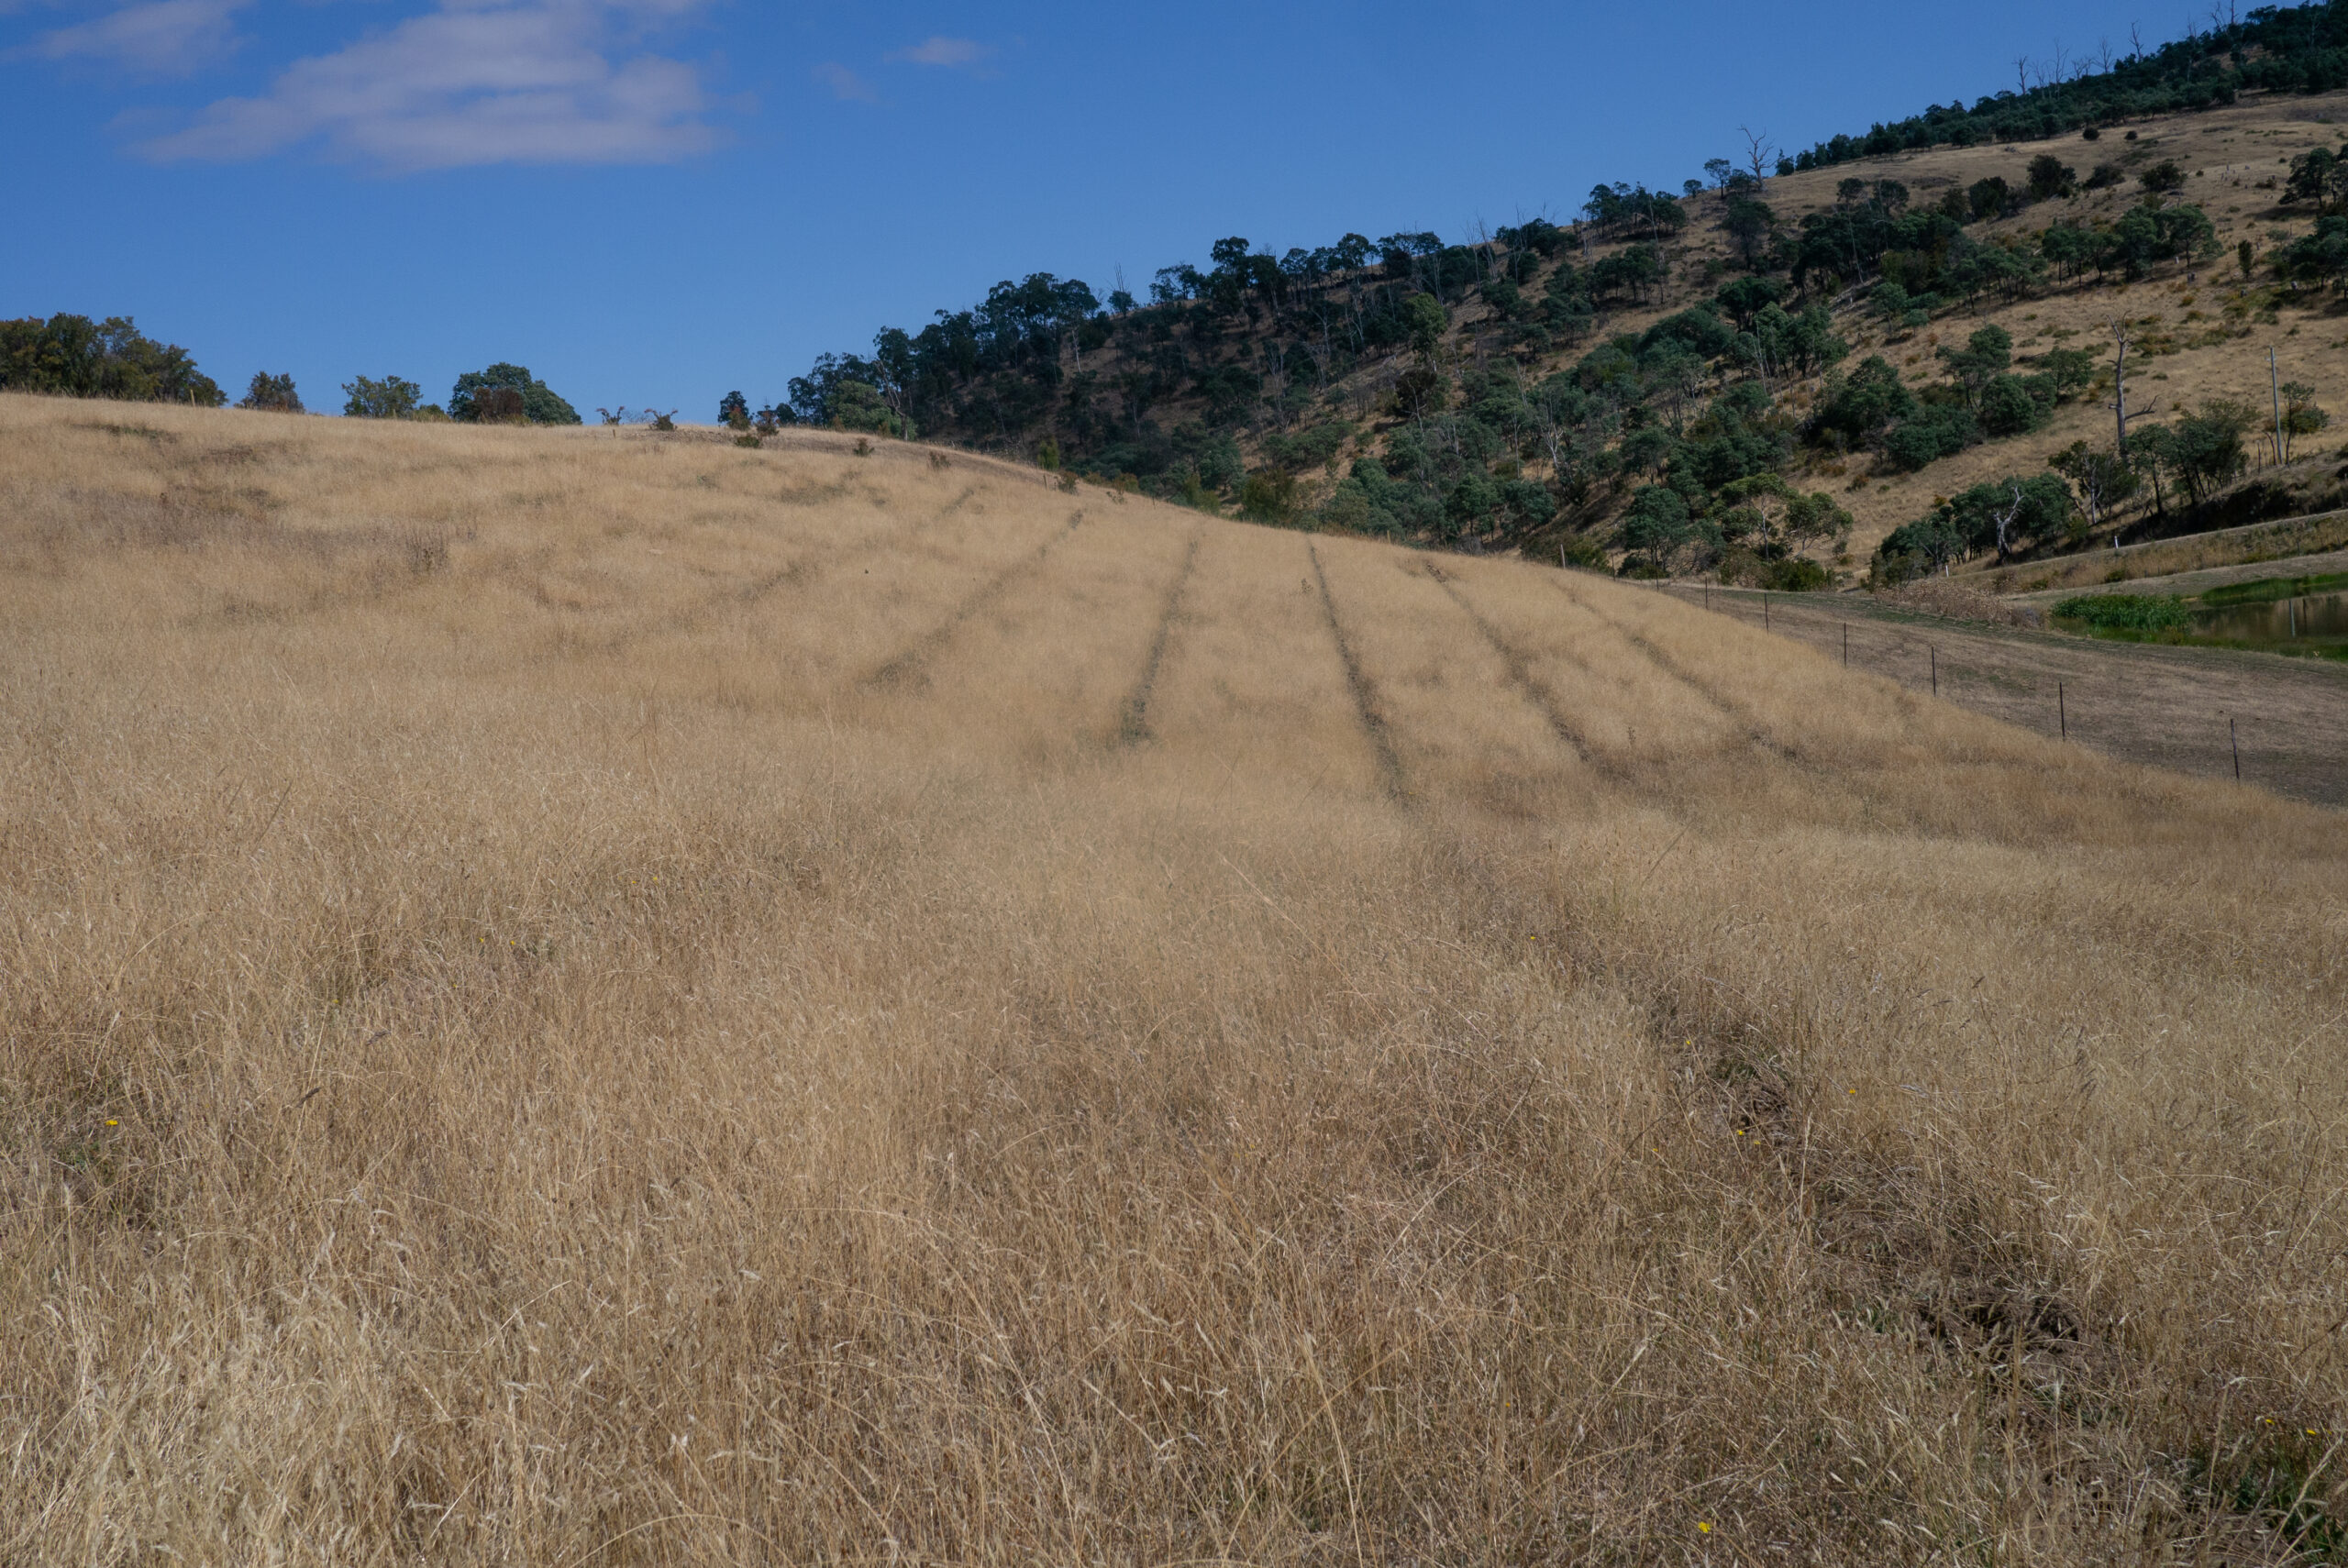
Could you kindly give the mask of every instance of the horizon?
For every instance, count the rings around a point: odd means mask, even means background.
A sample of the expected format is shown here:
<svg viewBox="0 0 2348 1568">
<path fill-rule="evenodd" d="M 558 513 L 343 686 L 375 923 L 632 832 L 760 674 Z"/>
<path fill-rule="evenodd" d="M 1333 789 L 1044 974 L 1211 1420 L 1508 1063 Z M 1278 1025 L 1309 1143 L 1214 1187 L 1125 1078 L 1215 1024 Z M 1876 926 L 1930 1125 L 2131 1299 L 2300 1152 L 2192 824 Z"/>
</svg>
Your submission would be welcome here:
<svg viewBox="0 0 2348 1568">
<path fill-rule="evenodd" d="M 441 403 L 458 374 L 502 361 L 524 364 L 578 408 L 658 406 L 705 423 L 726 391 L 770 403 L 823 351 L 864 351 L 876 331 L 973 304 L 997 281 L 1044 271 L 1145 296 L 1151 275 L 1235 234 L 1273 250 L 1401 229 L 1445 235 L 1575 212 L 1593 183 L 1629 180 L 1671 189 L 1756 129 L 1786 151 L 1956 97 L 1977 102 L 2021 65 L 2131 47 L 2128 6 L 1999 3 L 1968 18 L 1867 16 L 1839 4 L 1688 61 L 1674 52 L 1687 37 L 1730 36 L 1742 17 L 1715 1 L 1634 17 L 1472 6 L 1429 49 L 1414 11 L 1390 4 L 1205 13 L 1178 33 L 1044 4 L 980 14 L 934 6 L 896 20 L 788 17 L 711 0 L 410 0 L 366 9 L 263 0 L 0 0 L 0 69 L 15 144 L 46 151 L 23 164 L 24 207 L 54 215 L 0 241 L 0 316 L 131 315 L 153 337 L 183 345 L 232 396 L 254 372 L 292 373 L 312 412 L 338 413 L 344 381 L 395 373 Z M 1082 127 L 1139 123 L 1122 171 L 1083 173 L 1113 139 Z M 2177 31 L 2143 28 L 2148 50 Z"/>
</svg>

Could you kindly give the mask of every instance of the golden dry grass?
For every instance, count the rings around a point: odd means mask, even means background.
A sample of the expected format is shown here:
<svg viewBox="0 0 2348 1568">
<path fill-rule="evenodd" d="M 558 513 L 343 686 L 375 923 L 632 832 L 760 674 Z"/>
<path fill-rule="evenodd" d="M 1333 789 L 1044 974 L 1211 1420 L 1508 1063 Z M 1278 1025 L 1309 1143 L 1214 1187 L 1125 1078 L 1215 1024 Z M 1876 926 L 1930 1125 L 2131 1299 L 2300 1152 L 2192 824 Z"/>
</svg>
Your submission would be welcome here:
<svg viewBox="0 0 2348 1568">
<path fill-rule="evenodd" d="M 1538 569 L 1242 527 L 962 458 L 803 436 L 754 453 L 686 439 L 398 426 L 0 399 L 0 1558 L 12 1562 L 2254 1562 L 2338 1539 L 2277 1522 L 2332 1487 L 2348 1410 L 2344 849 L 2337 815 L 2249 791 L 2109 763 L 1921 698 L 1665 597 Z"/>
</svg>

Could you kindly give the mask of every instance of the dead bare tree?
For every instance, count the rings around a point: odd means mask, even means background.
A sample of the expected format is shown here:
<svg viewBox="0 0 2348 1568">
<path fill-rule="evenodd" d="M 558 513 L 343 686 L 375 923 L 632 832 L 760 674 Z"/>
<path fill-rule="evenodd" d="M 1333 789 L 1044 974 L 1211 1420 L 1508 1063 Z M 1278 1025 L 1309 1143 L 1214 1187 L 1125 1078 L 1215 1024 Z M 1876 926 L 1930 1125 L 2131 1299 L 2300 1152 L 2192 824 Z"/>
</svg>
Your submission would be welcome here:
<svg viewBox="0 0 2348 1568">
<path fill-rule="evenodd" d="M 1748 165 L 1757 190 L 1766 189 L 1767 173 L 1775 166 L 1773 160 L 1777 150 L 1765 131 L 1757 133 L 1741 125 L 1737 129 L 1747 144 Z"/>
<path fill-rule="evenodd" d="M 2010 555 L 2010 530 L 2022 505 L 2022 491 L 2018 482 L 2012 485 L 2012 505 L 1997 520 L 1996 545 L 1998 562 L 2001 566 L 2008 563 Z"/>
<path fill-rule="evenodd" d="M 2132 414 L 2127 409 L 2125 391 L 2125 360 L 2131 339 L 2132 326 L 2123 318 L 2114 317 L 2108 323 L 2117 348 L 2115 369 L 2115 398 L 2110 405 L 2116 414 L 2116 450 L 2122 462 L 2126 460 L 2127 425 L 2132 419 L 2144 417 L 2154 412 L 2157 404 L 2151 404 Z"/>
</svg>

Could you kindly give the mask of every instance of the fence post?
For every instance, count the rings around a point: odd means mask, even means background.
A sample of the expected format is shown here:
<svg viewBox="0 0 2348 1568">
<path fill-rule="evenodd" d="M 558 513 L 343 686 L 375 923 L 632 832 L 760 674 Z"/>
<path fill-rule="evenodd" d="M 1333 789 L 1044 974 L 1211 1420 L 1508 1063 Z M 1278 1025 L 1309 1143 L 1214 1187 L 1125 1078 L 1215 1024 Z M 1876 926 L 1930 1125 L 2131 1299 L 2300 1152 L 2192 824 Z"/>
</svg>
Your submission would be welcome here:
<svg viewBox="0 0 2348 1568">
<path fill-rule="evenodd" d="M 2061 727 L 2062 739 L 2067 741 L 2067 723 L 2066 706 L 2063 683 L 2058 680 L 2058 718 Z"/>
<path fill-rule="evenodd" d="M 1932 690 L 1933 695 L 1937 697 L 1937 657 L 1936 646 L 1928 645 L 1931 657 L 1932 672 Z"/>
<path fill-rule="evenodd" d="M 2242 779 L 2237 721 L 2230 716 L 2229 722 L 2230 733 L 2230 741 L 2232 756 L 2234 776 L 2237 781 Z"/>
</svg>

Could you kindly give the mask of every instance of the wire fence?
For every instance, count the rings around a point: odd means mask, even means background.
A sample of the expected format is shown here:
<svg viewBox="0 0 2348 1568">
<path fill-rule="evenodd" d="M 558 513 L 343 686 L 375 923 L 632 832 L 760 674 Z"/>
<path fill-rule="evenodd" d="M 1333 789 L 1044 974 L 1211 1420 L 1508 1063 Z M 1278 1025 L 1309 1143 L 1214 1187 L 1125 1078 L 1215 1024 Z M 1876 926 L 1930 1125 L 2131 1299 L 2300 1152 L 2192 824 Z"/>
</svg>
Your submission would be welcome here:
<svg viewBox="0 0 2348 1568">
<path fill-rule="evenodd" d="M 1914 628 L 1868 616 L 1836 614 L 1814 594 L 1791 595 L 1699 584 L 1658 582 L 1655 586 L 1668 596 L 1818 647 L 1845 668 L 1888 678 L 1907 689 L 2046 733 L 2054 739 L 2119 755 L 2180 767 L 2176 756 L 2149 758 L 2140 755 L 2157 743 L 2150 734 L 2098 736 L 2092 712 L 2085 715 L 2086 729 L 2073 723 L 2070 677 L 2042 672 L 2035 677 L 2012 668 L 1984 670 L 1964 657 L 1993 631 L 1952 633 L 1964 645 L 1944 670 L 1942 641 Z M 2210 713 L 2208 739 L 2195 745 L 2215 766 L 2187 769 L 2245 780 L 2243 716 L 2218 707 Z M 1944 676 L 1974 687 L 1994 687 L 1995 701 L 1976 691 L 1942 690 Z M 2196 727 L 2172 708 L 2165 713 L 2171 731 Z"/>
</svg>

